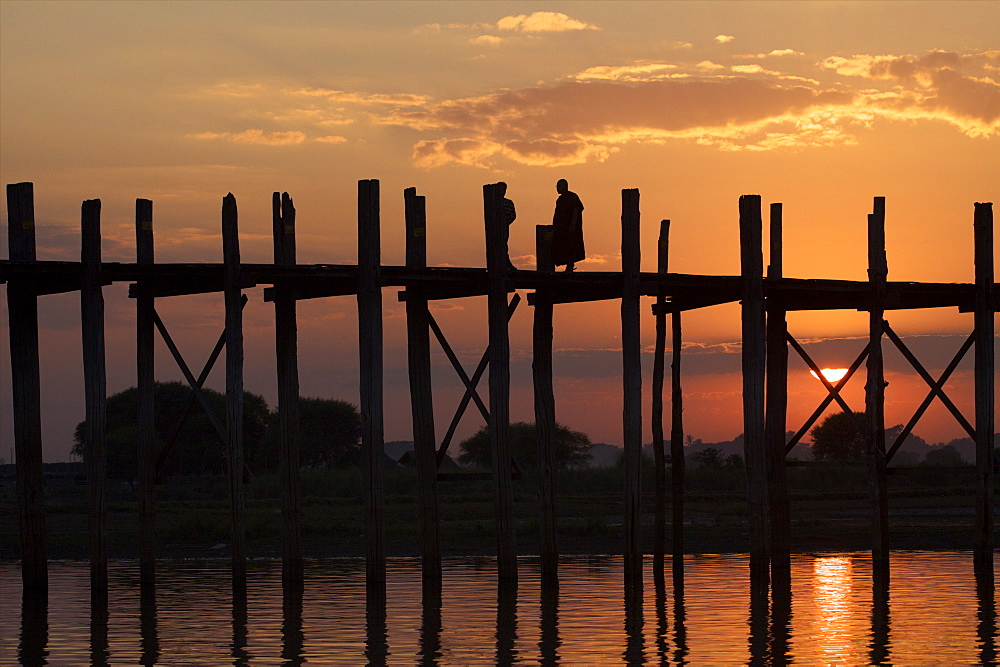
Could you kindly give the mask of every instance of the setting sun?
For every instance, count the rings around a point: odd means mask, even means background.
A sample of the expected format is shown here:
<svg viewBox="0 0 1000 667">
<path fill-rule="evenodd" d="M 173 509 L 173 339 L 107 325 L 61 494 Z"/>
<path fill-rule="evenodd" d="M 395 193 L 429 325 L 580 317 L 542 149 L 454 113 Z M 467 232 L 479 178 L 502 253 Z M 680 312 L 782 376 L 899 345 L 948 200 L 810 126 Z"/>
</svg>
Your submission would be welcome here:
<svg viewBox="0 0 1000 667">
<path fill-rule="evenodd" d="M 819 370 L 826 380 L 831 383 L 835 383 L 842 379 L 847 374 L 849 369 L 845 368 L 824 368 Z M 818 379 L 819 377 L 815 371 L 810 370 L 810 374 Z"/>
</svg>

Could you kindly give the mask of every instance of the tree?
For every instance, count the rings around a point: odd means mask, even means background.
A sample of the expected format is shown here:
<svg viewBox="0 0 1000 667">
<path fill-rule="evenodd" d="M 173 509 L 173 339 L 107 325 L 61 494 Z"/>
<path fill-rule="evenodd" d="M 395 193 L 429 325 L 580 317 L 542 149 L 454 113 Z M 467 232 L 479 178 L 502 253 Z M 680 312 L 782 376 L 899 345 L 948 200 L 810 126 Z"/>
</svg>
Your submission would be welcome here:
<svg viewBox="0 0 1000 667">
<path fill-rule="evenodd" d="M 193 391 L 185 384 L 178 382 L 154 383 L 154 426 L 157 457 L 176 432 L 176 437 L 164 461 L 162 473 L 174 475 L 185 474 L 223 474 L 228 470 L 228 456 L 222 440 L 199 403 L 194 405 L 178 431 L 183 415 L 193 396 Z M 108 397 L 106 426 L 107 472 L 110 477 L 132 482 L 138 475 L 138 391 L 133 387 Z M 263 397 L 244 391 L 244 416 L 243 423 L 244 453 L 247 461 L 261 447 L 267 425 L 269 410 Z M 208 388 L 201 388 L 221 423 L 225 424 L 226 400 L 223 394 Z M 86 461 L 90 457 L 84 443 L 85 421 L 76 426 L 72 453 Z"/>
<path fill-rule="evenodd" d="M 924 458 L 923 464 L 927 466 L 960 466 L 967 465 L 967 463 L 955 446 L 949 444 L 942 447 L 928 450 Z"/>
<path fill-rule="evenodd" d="M 862 412 L 853 412 L 854 420 L 848 412 L 841 412 L 829 415 L 809 432 L 812 439 L 812 451 L 814 459 L 841 462 L 856 462 L 865 460 L 867 449 L 867 438 L 855 427 L 855 421 L 863 426 L 867 421 L 867 415 Z"/>
<path fill-rule="evenodd" d="M 567 427 L 557 423 L 555 433 L 555 456 L 557 467 L 562 469 L 572 465 L 581 466 L 587 464 L 592 457 L 589 451 L 591 444 L 589 437 L 584 433 L 571 430 Z M 537 452 L 534 423 L 517 422 L 510 424 L 510 436 L 509 443 L 511 455 L 524 470 L 536 468 Z M 458 458 L 462 464 L 474 464 L 487 469 L 492 468 L 488 427 L 484 425 L 472 436 L 460 444 L 461 453 Z"/>
<path fill-rule="evenodd" d="M 715 469 L 721 469 L 724 464 L 723 454 L 720 449 L 713 447 L 709 447 L 693 454 L 691 458 L 698 468 Z"/>
<path fill-rule="evenodd" d="M 359 464 L 361 455 L 361 421 L 357 406 L 341 400 L 302 397 L 299 402 L 300 412 L 300 466 L 304 468 L 317 469 Z M 279 462 L 280 437 L 277 412 L 270 414 L 264 445 L 256 465 L 259 469 L 276 470 Z"/>
</svg>

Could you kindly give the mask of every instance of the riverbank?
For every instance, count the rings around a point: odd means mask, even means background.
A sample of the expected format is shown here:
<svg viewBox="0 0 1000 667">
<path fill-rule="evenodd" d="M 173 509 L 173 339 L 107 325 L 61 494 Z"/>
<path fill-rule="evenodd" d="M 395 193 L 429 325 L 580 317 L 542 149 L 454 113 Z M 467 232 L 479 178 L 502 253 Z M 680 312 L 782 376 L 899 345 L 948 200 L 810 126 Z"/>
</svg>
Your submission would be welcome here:
<svg viewBox="0 0 1000 667">
<path fill-rule="evenodd" d="M 970 550 L 973 545 L 972 469 L 916 469 L 890 476 L 890 547 L 895 550 Z M 840 469 L 790 468 L 792 517 L 791 548 L 796 553 L 864 551 L 870 549 L 871 537 L 868 500 L 863 470 L 847 467 Z M 229 515 L 225 479 L 200 478 L 168 481 L 158 489 L 157 510 L 158 556 L 167 559 L 227 557 L 228 553 Z M 560 472 L 557 482 L 558 546 L 562 555 L 622 554 L 622 471 L 609 468 Z M 303 476 L 302 537 L 305 558 L 363 557 L 365 545 L 360 472 L 348 470 L 309 472 Z M 746 514 L 746 498 L 740 470 L 691 471 L 685 502 L 684 544 L 686 553 L 746 553 L 749 549 Z M 451 482 L 439 484 L 442 553 L 446 556 L 490 556 L 496 552 L 490 482 Z M 86 484 L 63 484 L 46 489 L 47 551 L 51 559 L 87 559 L 88 551 Z M 385 505 L 386 552 L 388 556 L 420 556 L 420 540 L 416 477 L 412 470 L 387 471 Z M 247 484 L 246 517 L 248 555 L 255 558 L 281 558 L 281 516 L 277 479 L 264 476 Z M 125 484 L 114 484 L 108 495 L 107 509 L 109 557 L 121 560 L 138 557 L 138 515 L 135 493 Z M 538 554 L 537 484 L 530 474 L 514 483 L 514 514 L 519 554 Z M 19 559 L 16 495 L 12 486 L 0 487 L 0 560 Z M 654 536 L 654 481 L 643 480 L 643 550 L 651 554 Z M 668 504 L 667 551 L 671 539 Z"/>
</svg>

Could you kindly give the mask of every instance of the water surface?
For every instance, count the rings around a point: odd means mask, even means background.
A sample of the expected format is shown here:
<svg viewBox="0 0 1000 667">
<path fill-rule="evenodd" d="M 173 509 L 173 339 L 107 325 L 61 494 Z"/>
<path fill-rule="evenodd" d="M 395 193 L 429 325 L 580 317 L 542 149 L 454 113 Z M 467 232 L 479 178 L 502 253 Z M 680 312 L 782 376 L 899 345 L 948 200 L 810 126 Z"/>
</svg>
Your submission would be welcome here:
<svg viewBox="0 0 1000 667">
<path fill-rule="evenodd" d="M 997 659 L 997 625 L 994 587 L 976 585 L 971 554 L 951 552 L 902 552 L 892 554 L 892 581 L 887 595 L 874 595 L 868 554 L 800 555 L 793 557 L 791 597 L 751 598 L 747 556 L 686 556 L 682 595 L 672 590 L 669 560 L 665 590 L 656 591 L 651 558 L 646 560 L 643 604 L 626 610 L 623 594 L 623 561 L 617 557 L 572 558 L 562 562 L 558 594 L 541 594 L 537 559 L 522 558 L 517 595 L 498 598 L 494 561 L 487 559 L 446 560 L 441 601 L 422 604 L 419 560 L 390 560 L 385 611 L 366 608 L 363 561 L 352 560 L 313 561 L 306 564 L 303 593 L 283 600 L 280 562 L 256 561 L 251 564 L 246 609 L 233 607 L 228 562 L 220 561 L 161 562 L 154 606 L 140 601 L 137 562 L 111 563 L 108 620 L 90 618 L 88 565 L 84 562 L 51 562 L 48 615 L 22 627 L 19 565 L 0 563 L 0 664 L 32 663 L 65 664 L 107 663 L 184 665 L 207 664 L 415 664 L 737 664 L 775 662 L 809 664 L 989 664 Z"/>
</svg>

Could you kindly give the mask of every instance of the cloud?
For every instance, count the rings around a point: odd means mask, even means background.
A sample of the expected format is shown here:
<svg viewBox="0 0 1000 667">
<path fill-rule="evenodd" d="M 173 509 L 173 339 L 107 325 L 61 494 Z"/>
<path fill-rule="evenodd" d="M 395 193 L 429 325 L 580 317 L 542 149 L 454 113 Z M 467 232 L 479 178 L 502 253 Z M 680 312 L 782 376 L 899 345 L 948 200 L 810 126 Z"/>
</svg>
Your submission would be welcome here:
<svg viewBox="0 0 1000 667">
<path fill-rule="evenodd" d="M 727 43 L 733 41 L 736 37 L 729 35 L 720 34 L 716 36 L 715 35 L 714 40 L 718 43 Z"/>
<path fill-rule="evenodd" d="M 582 22 L 571 18 L 563 13 L 555 12 L 540 11 L 527 15 L 507 16 L 500 19 L 497 23 L 497 29 L 531 33 L 591 30 L 601 30 L 598 26 Z"/>
<path fill-rule="evenodd" d="M 762 59 L 771 57 L 796 56 L 802 56 L 804 53 L 789 48 L 773 50 L 767 53 L 747 54 L 736 55 L 735 58 L 744 59 Z"/>
<path fill-rule="evenodd" d="M 323 143 L 335 144 L 346 143 L 347 141 L 346 137 L 335 135 L 328 135 L 326 136 L 316 137 L 315 141 Z"/>
<path fill-rule="evenodd" d="M 648 80 L 654 78 L 663 78 L 668 77 L 678 69 L 678 65 L 660 62 L 646 61 L 638 61 L 632 64 L 621 66 L 595 66 L 574 75 L 573 78 L 581 80 L 593 79 L 623 81 Z"/>
<path fill-rule="evenodd" d="M 242 132 L 235 133 L 227 132 L 204 132 L 188 135 L 189 137 L 199 139 L 221 139 L 237 143 L 274 146 L 302 144 L 305 140 L 305 133 L 298 131 L 286 131 L 268 132 L 258 129 L 249 129 Z"/>
<path fill-rule="evenodd" d="M 846 77 L 859 77 L 874 82 L 885 81 L 893 86 L 890 90 L 865 91 L 862 97 L 866 104 L 874 113 L 903 120 L 937 119 L 956 126 L 970 137 L 987 137 L 1000 135 L 1000 82 L 991 63 L 997 59 L 996 51 L 965 55 L 947 51 L 932 51 L 922 56 L 908 55 L 855 55 L 848 57 L 833 56 L 820 61 L 820 66 Z"/>
<path fill-rule="evenodd" d="M 500 37 L 492 35 L 481 35 L 472 39 L 468 40 L 468 44 L 479 45 L 483 45 L 495 47 L 501 44 L 504 40 Z"/>
</svg>

